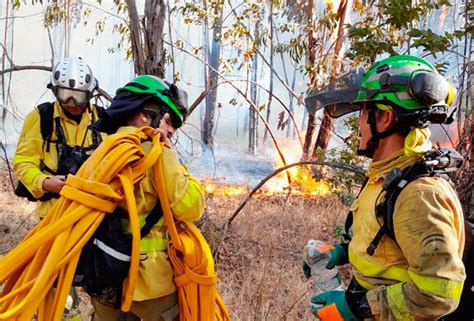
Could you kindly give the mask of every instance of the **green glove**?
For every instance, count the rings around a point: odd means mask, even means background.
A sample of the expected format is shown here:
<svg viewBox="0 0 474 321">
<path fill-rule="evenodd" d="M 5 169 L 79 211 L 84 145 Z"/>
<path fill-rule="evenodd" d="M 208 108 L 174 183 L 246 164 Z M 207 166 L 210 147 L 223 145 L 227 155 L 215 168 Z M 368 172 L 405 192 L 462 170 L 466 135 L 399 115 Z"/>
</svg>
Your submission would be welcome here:
<svg viewBox="0 0 474 321">
<path fill-rule="evenodd" d="M 348 245 L 344 243 L 340 244 L 326 244 L 320 245 L 318 249 L 320 253 L 329 252 L 330 258 L 326 266 L 325 265 L 326 269 L 331 269 L 338 265 L 342 265 L 348 263 Z M 302 266 L 304 274 L 306 278 L 311 278 L 311 269 L 309 265 L 303 260 L 303 266 Z"/>
<path fill-rule="evenodd" d="M 314 304 L 311 308 L 311 312 L 316 316 L 322 321 L 332 321 L 336 320 L 341 321 L 359 321 L 359 319 L 354 315 L 349 306 L 346 300 L 346 296 L 345 291 L 339 291 L 328 291 L 318 295 L 314 296 L 310 301 Z"/>
<path fill-rule="evenodd" d="M 328 262 L 326 266 L 326 269 L 331 269 L 335 267 L 337 265 L 342 265 L 348 263 L 348 244 L 344 243 L 340 244 L 334 243 L 336 244 L 332 244 L 332 250 L 330 246 L 328 248 L 330 256 L 330 260 Z"/>
</svg>

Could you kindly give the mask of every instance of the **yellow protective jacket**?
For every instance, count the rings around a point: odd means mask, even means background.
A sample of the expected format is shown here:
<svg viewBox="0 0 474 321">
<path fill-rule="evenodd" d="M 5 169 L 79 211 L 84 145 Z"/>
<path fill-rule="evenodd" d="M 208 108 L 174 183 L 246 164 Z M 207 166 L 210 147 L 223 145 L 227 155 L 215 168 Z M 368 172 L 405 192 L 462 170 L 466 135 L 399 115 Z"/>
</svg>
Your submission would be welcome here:
<svg viewBox="0 0 474 321">
<path fill-rule="evenodd" d="M 395 153 L 388 159 L 371 163 L 368 183 L 352 206 L 354 218 L 353 229 L 353 237 L 349 245 L 349 260 L 353 267 L 353 275 L 359 283 L 368 290 L 367 297 L 374 320 L 395 320 L 399 321 L 420 320 L 434 320 L 454 310 L 458 305 L 465 277 L 462 255 L 464 243 L 464 225 L 461 205 L 455 191 L 446 180 L 436 177 L 420 178 L 408 184 L 399 195 L 395 205 L 393 218 L 396 242 L 385 234 L 372 257 L 367 254 L 366 249 L 377 233 L 382 223 L 375 215 L 375 203 L 381 191 L 385 175 L 393 168 L 398 167 L 402 169 L 415 162 L 417 158 L 405 156 L 402 150 Z"/>
<path fill-rule="evenodd" d="M 41 134 L 40 121 L 40 113 L 36 108 L 26 116 L 21 132 L 13 160 L 13 167 L 15 175 L 36 198 L 42 197 L 45 192 L 42 187 L 43 182 L 46 178 L 55 175 L 47 170 L 44 165 L 53 171 L 57 171 L 58 161 L 58 156 L 55 143 L 49 143 L 49 152 Z M 92 121 L 98 119 L 97 111 L 92 104 L 86 110 L 82 116 L 79 124 L 67 117 L 59 103 L 55 100 L 53 118 L 59 117 L 61 126 L 63 129 L 66 141 L 69 146 L 81 146 L 84 139 L 84 147 L 88 147 L 92 145 L 92 132 L 88 128 Z M 43 202 L 38 202 L 37 211 L 37 216 L 44 217 L 57 199 L 54 198 L 49 201 Z M 56 140 L 55 123 L 53 120 L 52 141 Z"/>
<path fill-rule="evenodd" d="M 167 254 L 168 238 L 163 216 L 151 230 L 150 233 L 141 240 L 140 245 L 141 256 L 137 281 L 133 297 L 133 301 L 141 301 L 161 297 L 177 291 L 173 279 L 173 271 Z M 164 177 L 171 209 L 174 217 L 182 221 L 195 221 L 202 215 L 205 205 L 203 191 L 198 180 L 192 176 L 186 168 L 180 164 L 174 152 L 169 148 L 165 147 L 159 160 L 162 164 Z M 140 227 L 144 224 L 147 215 L 155 205 L 158 197 L 154 183 L 153 169 L 150 169 L 134 190 L 139 217 Z M 116 133 L 127 133 L 136 132 L 136 127 L 120 127 Z M 142 145 L 146 153 L 150 151 L 152 145 L 151 141 L 144 141 Z M 125 202 L 118 205 L 126 210 Z"/>
</svg>

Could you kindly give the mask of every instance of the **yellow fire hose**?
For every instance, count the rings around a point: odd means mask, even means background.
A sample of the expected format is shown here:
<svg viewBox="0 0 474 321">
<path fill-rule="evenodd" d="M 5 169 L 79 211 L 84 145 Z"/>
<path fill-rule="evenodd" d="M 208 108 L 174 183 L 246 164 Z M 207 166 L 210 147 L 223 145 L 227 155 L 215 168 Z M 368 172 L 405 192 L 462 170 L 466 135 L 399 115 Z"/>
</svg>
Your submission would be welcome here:
<svg viewBox="0 0 474 321">
<path fill-rule="evenodd" d="M 200 231 L 193 223 L 177 221 L 179 232 L 175 224 L 169 204 L 165 183 L 163 176 L 162 163 L 158 162 L 153 166 L 155 181 L 161 202 L 166 224 L 171 241 L 168 247 L 168 252 L 175 277 L 175 283 L 178 289 L 180 312 L 180 321 L 212 321 L 216 320 L 223 321 L 231 320 L 228 311 L 222 299 L 216 289 L 217 277 L 215 273 L 213 259 L 211 251 L 206 241 Z"/>
<path fill-rule="evenodd" d="M 124 291 L 124 299 L 121 307 L 122 311 L 129 311 L 138 271 L 140 238 L 138 219 L 133 190 L 133 185 L 144 177 L 145 173 L 158 160 L 162 150 L 162 145 L 159 141 L 159 135 L 153 136 L 153 128 L 144 128 L 132 134 L 118 134 L 107 137 L 81 168 L 75 176 L 69 176 L 61 193 L 61 197 L 49 213 L 24 239 L 18 246 L 0 259 L 0 283 L 3 287 L 0 297 L 0 320 L 31 320 L 36 312 L 38 321 L 61 320 L 66 300 L 70 289 L 81 250 L 97 228 L 106 213 L 111 213 L 124 197 L 129 211 L 130 226 L 132 233 L 132 247 L 131 264 Z M 153 138 L 153 148 L 146 156 L 141 146 L 141 139 Z"/>
<path fill-rule="evenodd" d="M 154 135 L 152 128 L 144 127 L 131 134 L 117 134 L 108 136 L 74 176 L 68 176 L 60 198 L 45 218 L 33 229 L 27 235 L 18 246 L 0 259 L 0 283 L 3 287 L 0 297 L 0 320 L 31 320 L 35 314 L 38 321 L 61 320 L 65 304 L 82 248 L 93 234 L 106 214 L 113 212 L 118 203 L 125 198 L 129 214 L 130 226 L 132 233 L 132 249 L 130 270 L 124 285 L 124 296 L 121 310 L 129 312 L 138 272 L 140 233 L 133 186 L 143 178 L 147 170 L 153 166 L 158 191 L 171 241 L 168 250 L 175 276 L 175 282 L 178 288 L 181 320 L 211 321 L 216 320 L 230 320 L 227 309 L 216 289 L 217 278 L 215 274 L 211 251 L 200 231 L 191 223 L 178 222 L 179 231 L 173 220 L 165 185 L 161 161 L 157 161 L 162 151 L 163 145 L 159 141 L 159 135 Z M 141 140 L 152 137 L 153 147 L 146 156 L 141 146 Z"/>
</svg>

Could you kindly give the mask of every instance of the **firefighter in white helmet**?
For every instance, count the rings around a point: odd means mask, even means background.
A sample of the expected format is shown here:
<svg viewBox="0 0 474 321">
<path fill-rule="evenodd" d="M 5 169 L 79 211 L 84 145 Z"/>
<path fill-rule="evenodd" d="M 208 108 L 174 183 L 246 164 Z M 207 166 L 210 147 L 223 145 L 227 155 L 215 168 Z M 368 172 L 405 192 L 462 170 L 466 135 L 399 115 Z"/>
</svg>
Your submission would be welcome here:
<svg viewBox="0 0 474 321">
<path fill-rule="evenodd" d="M 80 58 L 64 58 L 54 67 L 48 87 L 52 90 L 56 98 L 55 102 L 48 102 L 40 104 L 26 116 L 13 160 L 14 172 L 20 182 L 15 191 L 18 196 L 25 197 L 32 201 L 38 201 L 37 216 L 44 217 L 56 200 L 68 174 L 74 174 L 87 157 L 97 146 L 101 140 L 100 133 L 90 130 L 90 125 L 97 119 L 102 109 L 90 103 L 93 93 L 98 87 L 98 83 L 93 74 L 90 67 Z"/>
</svg>

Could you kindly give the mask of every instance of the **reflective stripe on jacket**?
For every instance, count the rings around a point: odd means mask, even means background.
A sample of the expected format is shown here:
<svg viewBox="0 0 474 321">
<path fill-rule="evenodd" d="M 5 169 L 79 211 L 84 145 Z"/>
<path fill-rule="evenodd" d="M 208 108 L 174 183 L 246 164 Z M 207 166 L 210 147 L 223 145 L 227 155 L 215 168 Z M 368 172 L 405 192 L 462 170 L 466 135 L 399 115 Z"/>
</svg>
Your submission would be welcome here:
<svg viewBox="0 0 474 321">
<path fill-rule="evenodd" d="M 58 161 L 58 157 L 55 143 L 49 143 L 49 151 L 46 150 L 47 147 L 41 134 L 40 123 L 40 113 L 36 108 L 26 116 L 20 135 L 13 161 L 13 169 L 16 176 L 36 198 L 42 197 L 45 192 L 42 187 L 43 181 L 48 177 L 54 176 L 44 168 L 43 164 L 53 171 L 57 171 Z M 53 118 L 59 117 L 61 126 L 62 126 L 67 144 L 71 146 L 80 146 L 85 138 L 83 147 L 88 147 L 92 145 L 92 135 L 91 131 L 87 129 L 92 121 L 91 109 L 94 114 L 94 119 L 98 118 L 96 111 L 94 107 L 87 108 L 83 114 L 79 124 L 69 118 L 65 115 L 62 107 L 55 100 Z M 44 217 L 57 199 L 54 198 L 46 202 L 38 202 L 37 211 L 37 216 Z M 55 130 L 55 125 L 53 120 L 52 140 L 55 141 L 57 138 Z"/>
<path fill-rule="evenodd" d="M 386 160 L 372 163 L 369 174 L 369 181 L 351 208 L 354 214 L 353 237 L 349 247 L 349 260 L 353 267 L 353 274 L 357 281 L 368 290 L 367 297 L 375 320 L 434 320 L 452 311 L 457 307 L 465 278 L 465 273 L 462 261 L 462 254 L 464 243 L 464 226 L 461 205 L 455 192 L 447 181 L 439 177 L 420 178 L 408 184 L 402 191 L 396 201 L 393 218 L 396 242 L 385 234 L 372 257 L 367 254 L 366 249 L 378 231 L 382 223 L 375 215 L 375 203 L 381 191 L 384 177 L 394 167 L 404 168 L 417 160 L 403 155 L 403 151 L 399 151 Z"/>
<path fill-rule="evenodd" d="M 133 301 L 141 301 L 164 296 L 177 291 L 173 280 L 173 271 L 167 253 L 168 238 L 166 226 L 162 217 L 152 229 L 150 233 L 141 240 L 140 245 L 141 257 L 138 276 L 135 291 L 133 297 Z M 192 176 L 186 168 L 180 164 L 174 151 L 169 148 L 165 147 L 159 159 L 162 163 L 165 182 L 172 212 L 176 219 L 186 221 L 194 221 L 200 218 L 204 210 L 205 205 L 203 191 L 198 180 Z M 151 168 L 136 187 L 134 191 L 140 223 L 144 224 L 146 215 L 150 212 L 158 200 L 158 196 L 154 184 L 153 171 Z M 124 133 L 137 130 L 135 127 L 120 127 L 116 133 Z M 145 153 L 151 149 L 151 142 L 146 141 L 142 143 Z M 119 205 L 126 210 L 125 202 Z"/>
</svg>

